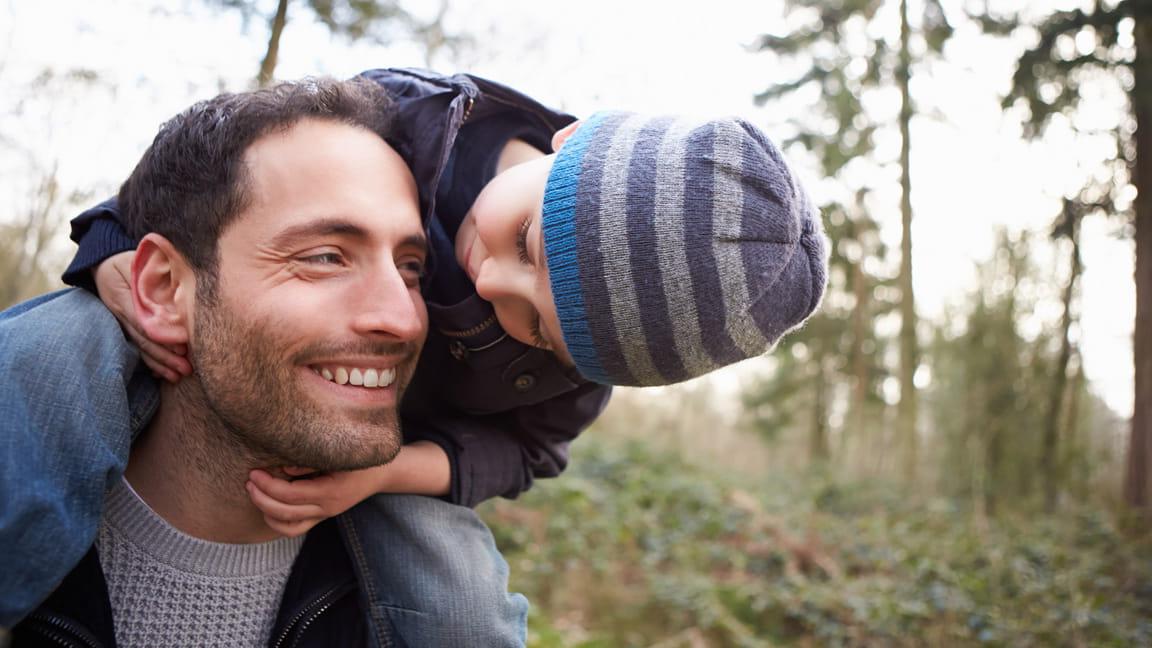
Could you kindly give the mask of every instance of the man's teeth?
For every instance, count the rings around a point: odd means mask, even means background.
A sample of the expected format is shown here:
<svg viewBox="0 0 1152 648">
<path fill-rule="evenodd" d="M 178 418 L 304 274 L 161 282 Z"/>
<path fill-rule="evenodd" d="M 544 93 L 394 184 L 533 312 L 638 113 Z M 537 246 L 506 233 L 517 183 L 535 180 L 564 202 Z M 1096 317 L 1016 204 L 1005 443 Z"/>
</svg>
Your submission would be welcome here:
<svg viewBox="0 0 1152 648">
<path fill-rule="evenodd" d="M 367 369 L 338 367 L 332 368 L 324 367 L 315 371 L 325 379 L 341 385 L 349 384 L 355 386 L 362 386 L 368 388 L 381 388 L 390 386 L 396 379 L 396 368 L 382 369 L 371 368 Z"/>
</svg>

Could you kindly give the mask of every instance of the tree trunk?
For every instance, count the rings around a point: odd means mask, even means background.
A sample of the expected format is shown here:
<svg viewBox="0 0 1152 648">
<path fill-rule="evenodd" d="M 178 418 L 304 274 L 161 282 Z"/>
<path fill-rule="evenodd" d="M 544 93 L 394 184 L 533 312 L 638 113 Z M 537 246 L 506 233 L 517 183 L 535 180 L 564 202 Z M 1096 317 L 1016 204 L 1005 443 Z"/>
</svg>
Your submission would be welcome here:
<svg viewBox="0 0 1152 648">
<path fill-rule="evenodd" d="M 816 359 L 818 368 L 815 378 L 813 406 L 809 445 L 810 457 L 810 463 L 815 466 L 825 465 L 829 457 L 829 448 L 827 422 L 827 372 L 825 368 L 827 363 L 823 350 L 819 350 Z"/>
<path fill-rule="evenodd" d="M 288 0 L 279 0 L 277 10 L 270 22 L 270 36 L 265 56 L 262 60 L 257 78 L 257 86 L 263 88 L 271 84 L 278 60 L 279 43 L 287 20 Z"/>
<path fill-rule="evenodd" d="M 868 357 L 864 349 L 864 344 L 869 332 L 869 309 L 870 285 L 861 260 L 851 264 L 852 272 L 852 289 L 855 296 L 855 305 L 851 316 L 852 338 L 850 354 L 853 380 L 850 405 L 851 419 L 844 427 L 845 433 L 849 431 L 857 448 L 862 452 L 866 446 L 865 434 L 868 429 L 866 411 L 867 393 L 870 381 L 868 365 Z M 840 446 L 842 450 L 846 449 L 846 438 L 842 438 Z M 841 457 L 848 456 L 841 452 Z"/>
<path fill-rule="evenodd" d="M 988 517 L 994 518 L 997 514 L 1000 476 L 1003 453 L 1003 435 L 1000 429 L 1000 423 L 996 421 L 990 421 L 985 448 L 985 469 L 983 486 L 984 490 L 983 497 L 985 513 Z"/>
<path fill-rule="evenodd" d="M 1059 440 L 1059 422 L 1067 384 L 1067 373 L 1071 355 L 1071 343 L 1069 336 L 1072 320 L 1071 309 L 1075 286 L 1081 271 L 1078 236 L 1078 224 L 1074 222 L 1071 226 L 1069 237 L 1071 244 L 1070 266 L 1069 277 L 1064 289 L 1063 298 L 1063 313 L 1061 323 L 1061 341 L 1059 354 L 1054 371 L 1043 433 L 1043 441 L 1040 464 L 1040 471 L 1044 481 L 1044 510 L 1049 513 L 1054 512 L 1056 505 L 1060 470 L 1057 451 Z"/>
<path fill-rule="evenodd" d="M 1067 392 L 1067 405 L 1061 438 L 1065 440 L 1058 460 L 1061 473 L 1064 477 L 1065 486 L 1072 489 L 1078 502 L 1088 497 L 1092 470 L 1086 468 L 1089 463 L 1082 461 L 1073 463 L 1073 459 L 1091 452 L 1093 445 L 1080 424 L 1080 404 L 1084 386 L 1082 359 L 1077 352 L 1072 369 Z M 1072 466 L 1076 468 L 1075 474 L 1071 471 Z"/>
<path fill-rule="evenodd" d="M 904 460 L 903 473 L 908 482 L 915 480 L 919 457 L 917 430 L 917 396 L 914 380 L 917 363 L 918 346 L 916 332 L 916 316 L 913 285 L 911 226 L 912 220 L 910 166 L 910 124 L 913 112 L 910 93 L 910 71 L 911 61 L 910 42 L 911 30 L 909 22 L 907 0 L 900 0 L 901 38 L 896 78 L 901 92 L 901 104 L 899 124 L 902 139 L 900 157 L 902 194 L 901 199 L 902 233 L 899 281 L 901 293 L 900 368 L 900 398 L 898 408 L 898 424 Z"/>
<path fill-rule="evenodd" d="M 1134 36 L 1136 53 L 1133 67 L 1134 81 L 1131 99 L 1136 120 L 1136 156 L 1133 173 L 1137 194 L 1135 201 L 1135 253 L 1136 313 L 1133 338 L 1134 360 L 1134 407 L 1128 451 L 1124 495 L 1127 503 L 1146 518 L 1152 517 L 1149 470 L 1152 460 L 1152 16 L 1146 11 L 1135 12 Z"/>
</svg>

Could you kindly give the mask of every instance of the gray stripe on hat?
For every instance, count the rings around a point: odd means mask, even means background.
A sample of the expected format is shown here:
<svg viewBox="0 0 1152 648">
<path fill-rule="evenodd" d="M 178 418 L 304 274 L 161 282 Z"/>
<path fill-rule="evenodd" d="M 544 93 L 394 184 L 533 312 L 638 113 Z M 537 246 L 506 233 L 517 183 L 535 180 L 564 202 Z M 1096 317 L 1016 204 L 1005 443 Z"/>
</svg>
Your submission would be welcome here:
<svg viewBox="0 0 1152 648">
<path fill-rule="evenodd" d="M 687 377 L 701 375 L 718 365 L 708 356 L 699 321 L 696 298 L 700 291 L 706 289 L 696 276 L 696 269 L 690 262 L 685 228 L 698 229 L 700 224 L 686 224 L 685 193 L 687 187 L 686 164 L 688 139 L 693 130 L 702 124 L 697 120 L 680 119 L 669 125 L 659 147 L 656 167 L 654 228 L 658 235 L 656 242 L 664 293 L 668 298 L 668 316 L 673 332 L 672 340 Z"/>
<path fill-rule="evenodd" d="M 713 198 L 714 253 L 718 264 L 724 304 L 744 306 L 727 310 L 726 331 L 745 356 L 757 356 L 767 351 L 771 343 L 761 332 L 748 307 L 752 303 L 742 250 L 747 244 L 740 244 L 746 237 L 742 218 L 746 207 L 742 180 L 745 176 L 742 151 L 744 138 L 743 129 L 721 122 L 716 127 L 713 154 L 715 160 Z"/>
<path fill-rule="evenodd" d="M 632 279 L 630 252 L 628 242 L 627 217 L 628 209 L 627 196 L 630 161 L 639 131 L 648 118 L 641 115 L 631 115 L 620 127 L 605 156 L 600 186 L 600 215 L 601 251 L 603 255 L 603 272 L 609 287 L 608 294 L 612 317 L 627 370 L 639 385 L 649 383 L 653 377 L 659 376 L 646 343 L 639 310 L 636 289 Z"/>
<path fill-rule="evenodd" d="M 721 282 L 722 270 L 715 255 L 713 201 L 715 179 L 714 162 L 710 154 L 714 147 L 716 129 L 712 123 L 700 125 L 688 136 L 686 145 L 689 150 L 703 152 L 687 158 L 685 169 L 684 208 L 687 216 L 696 217 L 693 221 L 687 222 L 682 241 L 689 267 L 693 269 L 694 306 L 698 314 L 697 325 L 701 332 L 704 348 L 716 366 L 726 365 L 747 356 L 734 343 L 727 331 L 727 310 Z"/>
</svg>

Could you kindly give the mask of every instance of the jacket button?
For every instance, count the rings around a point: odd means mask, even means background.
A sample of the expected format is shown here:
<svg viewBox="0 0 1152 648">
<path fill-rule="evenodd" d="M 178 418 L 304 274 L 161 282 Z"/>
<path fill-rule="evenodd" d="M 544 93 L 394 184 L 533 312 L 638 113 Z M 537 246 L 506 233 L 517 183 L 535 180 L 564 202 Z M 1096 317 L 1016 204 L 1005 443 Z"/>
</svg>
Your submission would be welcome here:
<svg viewBox="0 0 1152 648">
<path fill-rule="evenodd" d="M 536 385 L 536 377 L 530 373 L 523 373 L 516 377 L 513 384 L 516 391 L 521 392 L 526 392 L 530 390 Z"/>
<path fill-rule="evenodd" d="M 450 354 L 458 361 L 463 361 L 468 355 L 468 349 L 462 341 L 458 340 L 454 340 L 449 345 Z"/>
</svg>

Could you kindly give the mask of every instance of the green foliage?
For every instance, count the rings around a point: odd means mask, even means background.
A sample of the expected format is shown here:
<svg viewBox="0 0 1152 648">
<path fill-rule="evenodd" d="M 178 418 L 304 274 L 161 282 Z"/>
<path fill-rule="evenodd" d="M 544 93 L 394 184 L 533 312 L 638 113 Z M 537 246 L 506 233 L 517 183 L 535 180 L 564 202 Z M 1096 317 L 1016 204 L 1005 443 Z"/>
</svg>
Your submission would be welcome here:
<svg viewBox="0 0 1152 648">
<path fill-rule="evenodd" d="M 770 54 L 784 61 L 800 63 L 803 70 L 795 79 L 773 85 L 754 97 L 758 104 L 773 102 L 787 96 L 802 93 L 815 98 L 815 104 L 794 122 L 797 134 L 784 144 L 797 143 L 818 156 L 824 173 L 830 177 L 837 176 L 850 162 L 873 154 L 875 133 L 885 125 L 874 120 L 864 108 L 863 99 L 872 90 L 893 85 L 899 61 L 898 52 L 883 35 L 879 35 L 874 23 L 884 17 L 877 12 L 886 4 L 883 0 L 788 0 L 789 17 L 799 25 L 785 35 L 764 34 L 753 45 L 753 49 Z M 923 58 L 940 54 L 953 31 L 938 0 L 926 0 L 918 17 L 917 33 L 927 51 Z"/>
<path fill-rule="evenodd" d="M 1045 18 L 1034 30 L 1039 37 L 1038 42 L 1020 56 L 1012 81 L 1012 89 L 1002 102 L 1005 108 L 1020 103 L 1028 108 L 1029 114 L 1025 122 L 1025 136 L 1039 137 L 1055 114 L 1070 114 L 1080 106 L 1082 85 L 1087 81 L 1131 66 L 1135 55 L 1135 48 L 1119 46 L 1118 38 L 1120 21 L 1132 18 L 1139 2 L 1124 0 L 1110 7 L 1100 2 L 1095 2 L 1091 11 L 1080 10 L 1058 11 Z M 982 22 L 991 33 L 1008 33 L 1020 27 L 1018 17 L 997 20 L 987 16 Z M 1072 44 L 1082 38 L 1092 41 L 1093 46 L 1088 50 Z"/>
<path fill-rule="evenodd" d="M 568 475 L 539 485 L 520 502 L 495 502 L 483 511 L 512 567 L 511 587 L 532 600 L 530 646 L 553 648 L 616 646 L 915 646 L 928 645 L 973 646 L 1148 645 L 1152 640 L 1152 543 L 1125 540 L 1102 511 L 1085 509 L 1060 517 L 1009 517 L 974 525 L 971 511 L 951 500 L 916 497 L 882 483 L 849 483 L 793 474 L 775 474 L 750 482 L 692 466 L 673 455 L 639 444 L 605 444 L 591 438 L 581 441 Z"/>
</svg>

